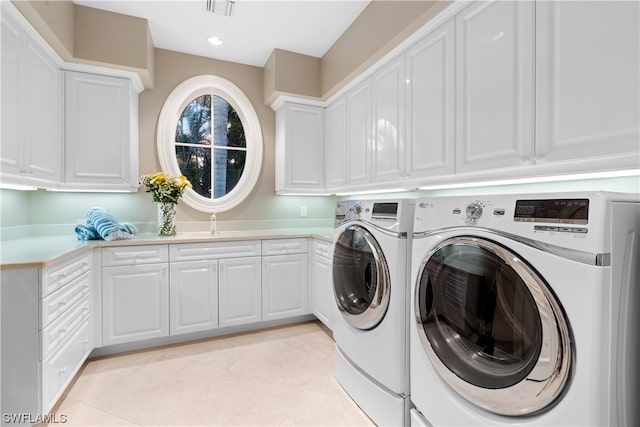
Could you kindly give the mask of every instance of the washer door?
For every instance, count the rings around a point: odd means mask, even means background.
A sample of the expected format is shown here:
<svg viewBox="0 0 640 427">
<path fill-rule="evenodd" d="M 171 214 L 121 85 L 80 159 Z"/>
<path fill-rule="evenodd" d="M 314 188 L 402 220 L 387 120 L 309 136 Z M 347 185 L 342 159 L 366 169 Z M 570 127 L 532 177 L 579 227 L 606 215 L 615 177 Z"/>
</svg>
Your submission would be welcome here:
<svg viewBox="0 0 640 427">
<path fill-rule="evenodd" d="M 494 241 L 477 237 L 462 236 L 448 239 L 438 245 L 421 266 L 415 296 L 415 308 L 420 338 L 434 368 L 451 387 L 470 402 L 494 413 L 511 416 L 531 414 L 543 410 L 560 396 L 569 378 L 572 358 L 569 329 L 560 305 L 545 282 L 521 257 Z"/>
<path fill-rule="evenodd" d="M 364 330 L 375 328 L 381 321 L 386 313 L 390 301 L 389 273 L 387 264 L 381 249 L 376 240 L 364 227 L 352 225 L 345 228 L 336 241 L 333 260 L 333 273 L 334 293 L 338 309 L 349 324 L 356 328 Z"/>
</svg>

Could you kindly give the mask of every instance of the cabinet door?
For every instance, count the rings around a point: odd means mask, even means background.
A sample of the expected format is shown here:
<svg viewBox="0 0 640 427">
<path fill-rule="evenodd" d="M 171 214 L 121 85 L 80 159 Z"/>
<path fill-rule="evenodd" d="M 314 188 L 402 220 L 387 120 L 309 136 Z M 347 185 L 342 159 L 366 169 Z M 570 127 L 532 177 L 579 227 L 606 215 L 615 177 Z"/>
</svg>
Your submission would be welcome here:
<svg viewBox="0 0 640 427">
<path fill-rule="evenodd" d="M 405 93 L 404 58 L 400 57 L 393 60 L 374 75 L 372 80 L 373 114 L 374 133 L 373 146 L 373 180 L 379 182 L 394 182 L 400 176 L 404 175 L 404 125 Z"/>
<path fill-rule="evenodd" d="M 370 80 L 367 80 L 347 93 L 347 123 L 347 185 L 367 184 L 371 182 L 371 135 L 372 131 L 371 126 L 371 114 L 370 110 L 371 96 L 371 89 Z"/>
<path fill-rule="evenodd" d="M 45 50 L 44 43 L 28 33 L 24 26 L 28 25 L 12 6 L 2 4 L 2 114 L 1 156 L 2 182 L 32 185 L 44 184 L 48 187 L 55 186 L 61 181 L 62 169 L 62 74 L 50 51 Z"/>
<path fill-rule="evenodd" d="M 276 124 L 277 128 L 276 145 L 277 179 L 276 190 L 280 192 L 287 191 L 322 191 L 324 186 L 323 173 L 323 108 L 289 103 L 285 103 L 277 112 Z"/>
<path fill-rule="evenodd" d="M 457 72 L 457 172 L 476 171 L 531 163 L 533 153 L 533 1 L 483 1 L 473 3 L 456 16 Z"/>
<path fill-rule="evenodd" d="M 275 320 L 300 315 L 308 314 L 307 267 L 307 253 L 299 254 L 263 257 L 262 279 L 263 297 L 263 320 Z"/>
<path fill-rule="evenodd" d="M 408 85 L 406 115 L 407 119 L 406 138 L 406 173 L 411 179 L 453 173 L 455 168 L 455 20 L 452 19 L 409 48 L 406 54 L 406 69 Z"/>
<path fill-rule="evenodd" d="M 66 174 L 66 188 L 101 190 L 131 190 L 137 188 L 137 96 L 133 93 L 130 80 L 121 78 L 66 71 L 65 76 Z"/>
<path fill-rule="evenodd" d="M 610 156 L 612 169 L 628 166 L 612 158 L 625 154 L 633 160 L 631 166 L 639 168 L 640 90 L 640 36 L 639 29 L 640 3 L 636 1 L 555 1 L 536 3 L 536 163 Z"/>
<path fill-rule="evenodd" d="M 58 67 L 36 43 L 27 38 L 25 58 L 27 64 L 25 72 L 25 95 L 26 110 L 23 124 L 26 128 L 25 161 L 24 167 L 28 175 L 36 178 L 58 183 L 62 180 L 62 152 L 63 154 L 62 122 L 63 92 L 62 73 Z"/>
<path fill-rule="evenodd" d="M 326 327 L 331 328 L 332 320 L 332 304 L 334 304 L 332 278 L 331 259 L 315 254 L 312 257 L 313 260 L 312 271 L 310 275 L 310 287 L 312 294 L 311 303 L 312 301 L 312 312 Z"/>
<path fill-rule="evenodd" d="M 262 318 L 262 298 L 260 257 L 250 257 L 246 258 L 219 259 L 219 321 L 220 327 L 232 326 L 260 322 Z"/>
<path fill-rule="evenodd" d="M 19 176 L 22 168 L 20 154 L 22 148 L 20 134 L 22 128 L 19 123 L 23 116 L 22 112 L 24 99 L 20 95 L 20 88 L 22 80 L 23 65 L 21 60 L 24 49 L 24 38 L 18 25 L 3 8 L 1 19 L 1 75 L 1 87 L 2 91 L 1 102 L 1 130 L 0 169 L 4 178 L 8 174 Z"/>
<path fill-rule="evenodd" d="M 149 264 L 145 265 L 112 267 L 102 267 L 102 288 L 103 346 L 135 341 L 169 335 L 169 281 L 167 264 Z"/>
<path fill-rule="evenodd" d="M 324 170 L 326 189 L 338 189 L 345 184 L 346 174 L 347 135 L 346 132 L 346 101 L 344 96 L 338 99 L 325 109 L 324 122 Z"/>
<path fill-rule="evenodd" d="M 171 263 L 170 270 L 170 335 L 175 335 L 213 329 L 218 327 L 218 265 L 216 260 L 204 260 L 200 261 L 182 262 Z"/>
</svg>

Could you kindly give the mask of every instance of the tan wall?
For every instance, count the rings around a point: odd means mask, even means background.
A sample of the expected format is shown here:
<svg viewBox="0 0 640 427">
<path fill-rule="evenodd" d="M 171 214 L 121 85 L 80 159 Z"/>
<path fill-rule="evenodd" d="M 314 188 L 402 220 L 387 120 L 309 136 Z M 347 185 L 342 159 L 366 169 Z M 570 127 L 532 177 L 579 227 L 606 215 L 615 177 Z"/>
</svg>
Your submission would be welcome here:
<svg viewBox="0 0 640 427">
<path fill-rule="evenodd" d="M 74 38 L 75 6 L 70 0 L 48 1 L 29 1 L 11 0 L 16 7 L 57 53 L 61 57 L 65 60 L 69 60 L 73 57 L 74 47 Z"/>
<path fill-rule="evenodd" d="M 89 64 L 136 72 L 140 75 L 145 88 L 153 88 L 153 57 L 154 49 L 150 31 L 146 20 L 73 4 L 70 0 L 43 1 L 23 0 L 12 0 L 12 2 L 64 61 Z"/>
<path fill-rule="evenodd" d="M 317 99 L 321 97 L 320 82 L 320 59 L 315 57 L 300 54 L 280 49 L 274 49 L 270 57 L 264 66 L 265 72 L 264 76 L 265 84 L 265 89 L 264 104 L 269 105 L 280 95 L 291 95 L 301 97 Z"/>
<path fill-rule="evenodd" d="M 321 59 L 279 49 L 275 49 L 265 66 L 262 100 L 268 106 L 280 95 L 289 95 L 326 100 L 385 55 L 452 2 L 452 0 L 427 1 L 423 0 L 373 0 L 341 37 L 333 45 Z M 43 36 L 65 60 L 113 67 L 138 72 L 146 88 L 152 88 L 154 84 L 153 44 L 146 20 L 77 5 L 68 0 L 50 1 L 26 0 L 13 2 Z"/>
<path fill-rule="evenodd" d="M 354 22 L 326 53 L 321 60 L 321 91 L 323 99 L 327 99 L 384 56 L 450 4 L 450 0 L 431 1 L 373 0 Z"/>
<path fill-rule="evenodd" d="M 255 189 L 243 203 L 229 212 L 224 212 L 217 215 L 218 220 L 246 220 L 299 219 L 299 205 L 308 206 L 309 218 L 331 218 L 334 199 L 319 197 L 299 197 L 275 196 L 275 113 L 263 103 L 263 68 L 256 67 L 185 54 L 167 50 L 155 49 L 155 86 L 153 90 L 146 90 L 139 96 L 139 137 L 140 175 L 160 171 L 160 167 L 156 146 L 156 139 L 158 120 L 163 104 L 173 89 L 185 80 L 196 75 L 211 74 L 227 79 L 240 88 L 251 101 L 260 121 L 264 143 L 264 149 L 261 174 Z M 178 221 L 207 221 L 210 214 L 199 212 L 180 202 L 178 208 Z"/>
<path fill-rule="evenodd" d="M 321 59 L 308 57 L 296 53 L 275 49 L 265 66 L 265 84 L 264 103 L 270 105 L 279 95 L 288 95 L 325 100 L 329 98 L 381 59 L 450 4 L 452 0 L 427 1 L 423 0 L 373 0 Z"/>
<path fill-rule="evenodd" d="M 123 15 L 88 7 L 76 5 L 75 12 L 75 42 L 74 57 L 82 62 L 105 64 L 139 72 L 144 81 L 149 79 L 149 73 L 153 73 L 153 53 L 150 33 L 146 19 Z M 144 86 L 151 87 L 154 83 L 148 82 Z"/>
</svg>

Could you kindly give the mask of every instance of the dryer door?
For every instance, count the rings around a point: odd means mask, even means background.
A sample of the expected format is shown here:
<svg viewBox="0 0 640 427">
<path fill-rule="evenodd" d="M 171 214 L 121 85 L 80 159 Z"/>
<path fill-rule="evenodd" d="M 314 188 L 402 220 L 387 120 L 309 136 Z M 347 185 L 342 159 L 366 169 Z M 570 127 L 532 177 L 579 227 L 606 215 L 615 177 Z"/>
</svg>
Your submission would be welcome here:
<svg viewBox="0 0 640 427">
<path fill-rule="evenodd" d="M 569 377 L 572 358 L 569 329 L 560 305 L 543 278 L 518 255 L 497 242 L 475 236 L 460 236 L 444 240 L 434 249 L 421 266 L 415 296 L 415 308 L 420 338 L 433 366 L 450 386 L 469 401 L 489 411 L 503 415 L 525 415 L 540 411 L 554 402 L 563 391 Z"/>
<path fill-rule="evenodd" d="M 380 323 L 386 313 L 390 299 L 389 276 L 388 266 L 383 253 L 376 239 L 363 227 L 356 225 L 352 225 L 345 228 L 336 240 L 333 261 L 333 273 L 334 293 L 338 309 L 349 324 L 356 328 L 366 330 L 374 328 Z"/>
</svg>

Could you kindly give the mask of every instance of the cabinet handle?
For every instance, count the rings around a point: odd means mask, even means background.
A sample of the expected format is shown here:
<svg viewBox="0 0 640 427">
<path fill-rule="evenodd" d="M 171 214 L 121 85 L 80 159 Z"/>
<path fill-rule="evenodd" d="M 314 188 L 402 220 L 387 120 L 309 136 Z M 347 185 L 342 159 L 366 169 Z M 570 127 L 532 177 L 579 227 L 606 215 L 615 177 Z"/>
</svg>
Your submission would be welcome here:
<svg viewBox="0 0 640 427">
<path fill-rule="evenodd" d="M 58 370 L 58 375 L 63 375 L 67 372 L 67 368 L 65 367 L 63 368 Z"/>
<path fill-rule="evenodd" d="M 83 348 L 84 348 L 88 346 L 89 345 L 89 341 L 90 340 L 86 339 L 81 342 L 82 349 Z"/>
<path fill-rule="evenodd" d="M 67 328 L 65 327 L 61 328 L 60 328 L 58 332 L 58 337 L 64 337 L 67 331 Z"/>
<path fill-rule="evenodd" d="M 63 300 L 58 303 L 59 308 L 66 306 L 68 302 L 67 300 Z"/>
</svg>

